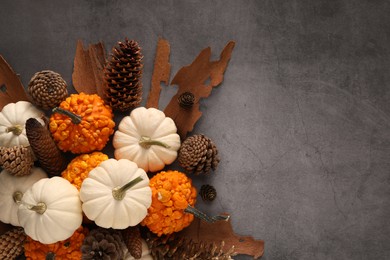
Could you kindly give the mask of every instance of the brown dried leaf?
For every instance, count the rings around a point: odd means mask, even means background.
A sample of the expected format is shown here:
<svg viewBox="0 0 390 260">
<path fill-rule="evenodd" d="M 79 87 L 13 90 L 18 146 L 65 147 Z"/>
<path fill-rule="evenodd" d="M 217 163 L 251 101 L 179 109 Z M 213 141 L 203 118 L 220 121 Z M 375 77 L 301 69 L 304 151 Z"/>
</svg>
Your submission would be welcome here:
<svg viewBox="0 0 390 260">
<path fill-rule="evenodd" d="M 89 45 L 88 49 L 85 49 L 81 40 L 77 42 L 76 52 L 74 60 L 74 67 L 72 77 L 73 86 L 79 93 L 82 92 L 89 94 L 97 94 L 103 98 L 105 96 L 103 95 L 104 89 L 103 72 L 104 66 L 106 62 L 106 55 L 105 51 L 104 44 L 101 42 L 94 44 Z"/>
<path fill-rule="evenodd" d="M 234 233 L 230 220 L 228 221 L 218 221 L 213 223 L 209 223 L 202 221 L 198 218 L 195 218 L 191 225 L 183 230 L 176 234 L 180 237 L 184 237 L 187 239 L 193 239 L 194 242 L 199 242 L 201 241 L 209 243 L 214 243 L 218 245 L 224 240 L 224 250 L 228 250 L 234 246 L 234 252 L 238 254 L 243 254 L 252 256 L 256 259 L 260 258 L 264 252 L 264 240 L 256 240 L 252 237 L 248 236 L 241 236 Z"/>
<path fill-rule="evenodd" d="M 155 57 L 153 74 L 152 75 L 151 86 L 146 105 L 147 108 L 153 107 L 158 109 L 159 100 L 161 89 L 160 82 L 163 82 L 168 85 L 170 76 L 170 72 L 171 66 L 169 62 L 170 49 L 170 45 L 168 41 L 164 39 L 159 38 L 157 45 L 156 55 Z"/>
<path fill-rule="evenodd" d="M 192 131 L 195 124 L 203 113 L 199 109 L 199 100 L 202 98 L 207 98 L 211 93 L 212 88 L 218 86 L 223 80 L 223 75 L 226 69 L 236 42 L 230 41 L 223 50 L 218 61 L 210 61 L 211 53 L 211 48 L 209 47 L 203 50 L 193 62 L 193 63 L 180 69 L 172 80 L 171 85 L 178 85 L 179 87 L 177 92 L 165 109 L 164 113 L 175 121 L 180 136 L 183 140 L 188 132 Z M 191 109 L 181 108 L 177 100 L 180 95 L 186 92 L 191 92 L 195 97 L 195 103 Z M 205 85 L 206 80 L 210 78 L 210 82 L 209 85 Z"/>
<path fill-rule="evenodd" d="M 18 76 L 13 70 L 10 65 L 6 62 L 4 58 L 0 55 L 0 110 L 6 105 L 10 103 L 15 103 L 22 100 L 29 101 L 29 99 L 21 81 Z"/>
</svg>

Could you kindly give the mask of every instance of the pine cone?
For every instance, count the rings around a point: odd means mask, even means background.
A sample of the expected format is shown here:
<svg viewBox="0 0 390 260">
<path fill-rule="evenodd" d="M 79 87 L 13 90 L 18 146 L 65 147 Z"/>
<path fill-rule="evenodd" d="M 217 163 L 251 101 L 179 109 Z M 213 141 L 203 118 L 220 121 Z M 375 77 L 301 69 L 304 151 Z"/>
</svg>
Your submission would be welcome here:
<svg viewBox="0 0 390 260">
<path fill-rule="evenodd" d="M 23 253 L 24 249 L 23 245 L 26 238 L 26 236 L 23 230 L 23 228 L 17 227 L 5 233 L 0 236 L 0 259 L 5 259 L 10 260 L 15 259 L 20 255 Z"/>
<path fill-rule="evenodd" d="M 119 231 L 114 230 L 110 230 L 102 228 L 97 228 L 92 230 L 85 238 L 81 247 L 82 257 L 83 260 L 94 260 L 107 259 L 116 260 L 123 259 L 123 247 L 125 246 L 123 243 L 122 237 Z"/>
<path fill-rule="evenodd" d="M 33 100 L 36 105 L 41 107 L 46 110 L 56 107 L 68 96 L 67 85 L 65 81 L 60 74 L 50 70 L 43 70 L 43 71 L 35 73 L 31 79 L 28 86 L 28 91 Z"/>
<path fill-rule="evenodd" d="M 133 226 L 135 227 L 129 227 L 126 229 L 122 231 L 122 234 L 124 242 L 127 247 L 130 254 L 136 259 L 140 259 L 142 256 L 142 240 L 139 228 L 138 226 Z"/>
<path fill-rule="evenodd" d="M 211 169 L 215 170 L 220 160 L 218 155 L 218 151 L 215 145 L 212 140 L 201 134 L 188 137 L 182 144 L 179 150 L 178 159 L 180 166 L 184 168 L 187 171 L 198 175 L 202 173 L 205 174 L 209 174 Z"/>
<path fill-rule="evenodd" d="M 191 109 L 194 104 L 195 100 L 195 97 L 193 93 L 189 92 L 184 92 L 177 99 L 180 106 L 181 107 L 185 109 Z"/>
<path fill-rule="evenodd" d="M 53 140 L 49 131 L 46 127 L 41 125 L 41 123 L 36 118 L 31 118 L 26 121 L 26 134 L 28 138 L 30 145 L 42 168 L 50 175 L 58 176 L 67 166 L 67 161 L 65 157 L 61 152 Z"/>
<path fill-rule="evenodd" d="M 216 190 L 213 186 L 209 185 L 205 184 L 207 185 L 202 185 L 199 193 L 200 193 L 201 198 L 205 201 L 212 201 L 216 198 L 217 194 Z"/>
<path fill-rule="evenodd" d="M 227 249 L 224 248 L 224 242 L 222 241 L 220 246 L 215 245 L 214 243 L 198 242 L 183 237 L 179 237 L 174 234 L 167 236 L 163 236 L 159 237 L 151 232 L 146 232 L 146 242 L 149 248 L 154 259 L 161 260 L 181 260 L 185 259 L 212 260 L 224 260 L 233 259 L 230 257 L 235 255 L 234 251 L 234 247 Z"/>
<path fill-rule="evenodd" d="M 31 169 L 34 163 L 34 157 L 32 151 L 30 147 L 18 146 L 12 147 L 0 147 L 0 163 L 5 170 L 6 170 L 11 174 L 17 176 L 21 176 L 26 175 L 31 173 Z"/>
<path fill-rule="evenodd" d="M 104 69 L 104 77 L 106 85 L 105 93 L 106 95 L 106 100 L 111 107 L 115 110 L 126 111 L 136 107 L 140 105 L 142 97 L 142 84 L 141 79 L 143 66 L 142 61 L 143 57 L 139 45 L 136 41 L 126 39 L 125 42 L 120 42 L 112 49 L 111 58 L 107 63 Z"/>
</svg>

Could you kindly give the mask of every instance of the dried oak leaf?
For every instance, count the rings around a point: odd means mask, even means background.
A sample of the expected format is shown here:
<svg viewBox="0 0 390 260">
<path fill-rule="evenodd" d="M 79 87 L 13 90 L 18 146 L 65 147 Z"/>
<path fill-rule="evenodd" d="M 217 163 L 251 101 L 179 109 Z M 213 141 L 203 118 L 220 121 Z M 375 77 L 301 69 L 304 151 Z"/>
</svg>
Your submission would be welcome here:
<svg viewBox="0 0 390 260">
<path fill-rule="evenodd" d="M 191 225 L 176 235 L 183 237 L 187 239 L 191 239 L 195 242 L 203 242 L 219 244 L 223 241 L 225 245 L 224 248 L 228 249 L 234 246 L 234 252 L 238 254 L 243 254 L 252 256 L 256 259 L 260 258 L 264 252 L 264 240 L 256 240 L 252 237 L 248 236 L 241 236 L 234 233 L 230 220 L 226 221 L 219 221 L 212 223 L 208 223 L 197 218 L 195 218 Z"/>
<path fill-rule="evenodd" d="M 90 44 L 87 49 L 85 49 L 81 40 L 78 40 L 76 50 L 74 61 L 74 67 L 72 75 L 72 79 L 73 85 L 76 91 L 85 93 L 90 94 L 97 94 L 102 97 L 104 97 L 103 91 L 104 87 L 103 78 L 103 69 L 106 62 L 106 54 L 103 42 L 101 42 L 94 44 Z"/>
<path fill-rule="evenodd" d="M 207 98 L 211 93 L 212 88 L 218 86 L 223 80 L 223 75 L 226 69 L 236 42 L 230 41 L 225 47 L 222 52 L 218 61 L 210 61 L 211 53 L 211 48 L 209 47 L 204 49 L 191 64 L 180 69 L 172 80 L 171 85 L 178 85 L 178 91 L 167 106 L 164 111 L 166 115 L 174 120 L 178 129 L 178 132 L 182 139 L 186 138 L 187 133 L 191 131 L 198 120 L 201 117 L 202 113 L 199 109 L 199 100 L 202 98 Z M 186 92 L 190 92 L 194 95 L 195 101 L 191 109 L 181 107 L 178 101 L 181 94 Z M 209 84 L 205 83 L 210 78 Z"/>
<path fill-rule="evenodd" d="M 0 111 L 6 105 L 10 103 L 15 103 L 19 101 L 29 101 L 27 94 L 18 76 L 4 58 L 0 54 Z"/>
<path fill-rule="evenodd" d="M 148 96 L 146 106 L 148 108 L 152 107 L 158 109 L 159 99 L 160 94 L 161 90 L 160 82 L 163 82 L 168 85 L 170 76 L 170 72 L 171 66 L 169 62 L 170 49 L 170 45 L 168 41 L 164 39 L 159 38 L 157 45 L 153 71 L 152 75 L 151 86 Z"/>
</svg>

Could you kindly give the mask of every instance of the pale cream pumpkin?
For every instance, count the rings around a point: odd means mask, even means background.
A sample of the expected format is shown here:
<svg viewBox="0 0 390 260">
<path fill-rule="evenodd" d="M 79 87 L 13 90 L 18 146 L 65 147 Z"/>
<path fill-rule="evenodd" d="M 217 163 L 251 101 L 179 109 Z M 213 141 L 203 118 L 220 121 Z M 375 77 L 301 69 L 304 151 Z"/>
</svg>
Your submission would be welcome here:
<svg viewBox="0 0 390 260">
<path fill-rule="evenodd" d="M 29 236 L 33 239 L 45 244 L 49 244 L 64 240 L 68 238 L 81 226 L 83 218 L 80 199 L 78 190 L 68 181 L 60 177 L 53 177 L 51 178 L 44 178 L 33 184 L 31 188 L 26 191 L 19 206 L 17 214 L 19 221 L 25 232 Z"/>
<path fill-rule="evenodd" d="M 135 109 L 127 116 L 122 119 L 113 138 L 113 145 L 115 149 L 114 154 L 116 159 L 128 159 L 135 162 L 138 166 L 146 171 L 156 172 L 164 168 L 164 166 L 172 163 L 177 157 L 177 152 L 180 147 L 180 137 L 177 133 L 177 129 L 173 120 L 165 115 L 162 111 L 152 108 L 139 107 Z"/>
<path fill-rule="evenodd" d="M 33 167 L 30 174 L 22 176 L 17 176 L 9 174 L 5 169 L 0 174 L 0 221 L 4 223 L 8 223 L 16 226 L 20 226 L 20 224 L 17 215 L 18 208 L 24 193 L 36 182 L 41 179 L 47 177 L 47 175 L 42 169 L 37 167 Z"/>
<path fill-rule="evenodd" d="M 124 229 L 130 226 L 134 226 L 141 222 L 145 217 L 148 209 L 151 204 L 152 196 L 151 190 L 149 186 L 149 179 L 145 171 L 132 162 L 126 159 L 117 160 L 113 159 L 109 159 L 104 161 L 97 167 L 90 171 L 88 177 L 83 181 L 80 191 L 80 198 L 83 203 L 82 208 L 87 218 L 95 222 L 99 226 L 105 228 Z"/>
<path fill-rule="evenodd" d="M 28 118 L 35 118 L 43 125 L 45 125 L 44 121 L 40 118 L 44 115 L 44 112 L 39 109 L 29 102 L 25 101 L 19 101 L 19 102 L 7 104 L 0 113 L 0 146 L 8 147 L 19 146 L 19 145 L 28 146 L 29 142 L 26 135 L 25 124 Z"/>
</svg>

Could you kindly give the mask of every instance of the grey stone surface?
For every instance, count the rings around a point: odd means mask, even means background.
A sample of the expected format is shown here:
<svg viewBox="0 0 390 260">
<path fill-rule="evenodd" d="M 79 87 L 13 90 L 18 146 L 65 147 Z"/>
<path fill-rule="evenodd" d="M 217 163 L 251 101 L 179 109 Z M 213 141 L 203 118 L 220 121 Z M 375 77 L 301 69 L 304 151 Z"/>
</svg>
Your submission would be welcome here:
<svg viewBox="0 0 390 260">
<path fill-rule="evenodd" d="M 70 86 L 76 42 L 80 38 L 86 44 L 104 41 L 108 52 L 115 42 L 126 37 L 137 40 L 143 48 L 145 67 L 144 77 L 145 95 L 149 88 L 157 39 L 162 36 L 171 43 L 172 78 L 179 68 L 190 63 L 203 48 L 211 46 L 214 60 L 229 40 L 237 42 L 223 82 L 208 99 L 201 101 L 202 117 L 192 133 L 203 133 L 214 140 L 220 152 L 221 162 L 216 172 L 208 178 L 194 178 L 196 186 L 205 183 L 213 184 L 218 192 L 218 199 L 210 204 L 199 203 L 199 207 L 208 213 L 230 212 L 234 228 L 237 233 L 265 240 L 265 253 L 263 259 L 270 260 L 384 259 L 390 259 L 390 59 L 390 31 L 389 0 L 330 0 L 198 1 L 39 1 L 1 0 L 0 5 L 0 53 L 20 75 L 25 86 L 35 72 L 48 68 L 61 73 Z M 161 97 L 161 108 L 165 107 L 177 87 L 164 87 Z M 235 259 L 250 259 L 243 255 Z"/>
</svg>

